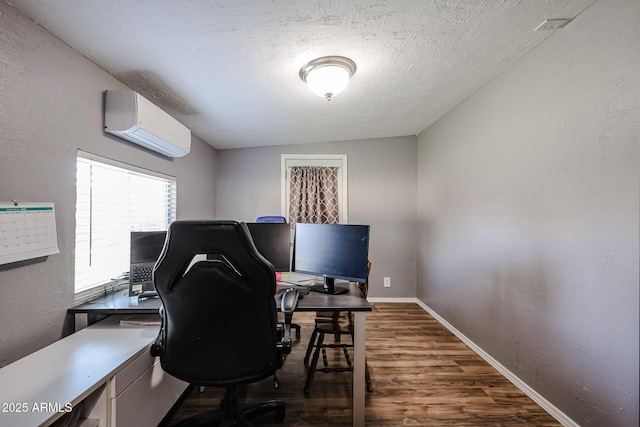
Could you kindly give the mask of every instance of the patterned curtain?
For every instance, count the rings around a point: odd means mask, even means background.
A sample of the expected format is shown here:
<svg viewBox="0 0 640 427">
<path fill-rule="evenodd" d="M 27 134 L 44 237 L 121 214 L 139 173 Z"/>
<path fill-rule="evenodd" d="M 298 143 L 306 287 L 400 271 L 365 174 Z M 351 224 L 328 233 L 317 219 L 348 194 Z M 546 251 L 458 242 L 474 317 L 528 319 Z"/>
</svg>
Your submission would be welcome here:
<svg viewBox="0 0 640 427">
<path fill-rule="evenodd" d="M 289 223 L 339 223 L 338 167 L 304 166 L 293 166 L 291 170 L 289 215 Z"/>
</svg>

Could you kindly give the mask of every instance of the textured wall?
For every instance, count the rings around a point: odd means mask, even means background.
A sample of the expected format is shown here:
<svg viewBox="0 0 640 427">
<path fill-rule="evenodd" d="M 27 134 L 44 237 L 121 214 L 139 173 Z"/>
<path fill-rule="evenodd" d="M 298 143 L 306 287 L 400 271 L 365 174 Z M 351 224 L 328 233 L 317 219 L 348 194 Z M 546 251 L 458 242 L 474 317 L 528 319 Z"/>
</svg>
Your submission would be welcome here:
<svg viewBox="0 0 640 427">
<path fill-rule="evenodd" d="M 635 0 L 600 1 L 419 136 L 418 218 L 419 224 L 418 295 L 420 299 L 581 426 L 638 426 L 639 147 L 640 111 L 640 4 Z"/>
<path fill-rule="evenodd" d="M 170 160 L 103 133 L 102 92 L 107 89 L 124 89 L 123 85 L 6 3 L 0 0 L 0 200 L 44 201 L 55 203 L 58 242 L 60 253 L 47 258 L 0 266 L 0 366 L 7 364 L 60 338 L 67 308 L 74 304 L 73 276 L 75 224 L 75 164 L 77 149 L 82 150 L 178 177 L 178 217 L 183 218 L 212 216 L 215 209 L 215 150 L 194 136 L 191 154 L 183 158 Z"/>
<path fill-rule="evenodd" d="M 218 151 L 219 169 L 216 179 L 217 185 L 216 213 L 219 217 L 253 221 L 257 216 L 273 214 L 279 215 L 281 210 L 281 154 L 348 154 L 348 215 L 350 223 L 371 224 L 370 256 L 372 263 L 369 297 L 414 297 L 416 278 L 416 235 L 415 231 L 417 146 L 415 137 L 400 137 L 357 141 L 229 150 Z M 386 275 L 392 278 L 392 288 L 383 288 L 383 279 Z"/>
</svg>

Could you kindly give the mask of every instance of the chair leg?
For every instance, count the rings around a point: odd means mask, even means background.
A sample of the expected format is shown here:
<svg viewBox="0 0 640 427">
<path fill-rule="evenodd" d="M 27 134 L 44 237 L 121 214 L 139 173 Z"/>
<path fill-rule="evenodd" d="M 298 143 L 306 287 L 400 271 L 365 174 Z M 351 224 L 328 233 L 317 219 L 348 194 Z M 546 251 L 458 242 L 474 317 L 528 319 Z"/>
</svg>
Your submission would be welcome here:
<svg viewBox="0 0 640 427">
<path fill-rule="evenodd" d="M 296 338 L 298 338 L 299 339 L 301 335 L 301 328 L 299 324 L 291 324 L 291 329 L 292 327 L 295 331 Z"/>
<path fill-rule="evenodd" d="M 318 335 L 317 343 L 316 344 L 315 349 L 311 363 L 308 369 L 307 376 L 304 388 L 304 393 L 309 393 L 311 385 L 316 369 L 320 353 L 324 339 L 324 333 L 320 332 Z"/>
<path fill-rule="evenodd" d="M 280 422 L 284 420 L 286 411 L 286 406 L 285 402 L 281 401 L 271 400 L 258 405 L 248 409 L 244 410 L 242 414 L 244 419 L 248 420 L 265 414 L 271 412 L 276 412 L 276 421 Z"/>
<path fill-rule="evenodd" d="M 328 368 L 328 360 L 326 352 L 326 346 L 322 345 L 320 346 L 321 350 L 322 356 L 323 361 L 324 369 Z"/>
<path fill-rule="evenodd" d="M 231 386 L 226 388 L 224 399 L 223 410 L 224 416 L 223 420 L 236 419 L 240 418 L 240 412 L 238 404 L 238 398 L 237 387 Z"/>
<path fill-rule="evenodd" d="M 199 425 L 205 425 L 209 426 L 214 425 L 221 427 L 252 427 L 252 425 L 248 420 L 271 412 L 275 412 L 275 419 L 278 423 L 284 420 L 286 412 L 286 403 L 282 401 L 271 400 L 249 408 L 242 409 L 239 407 L 238 386 L 228 386 L 225 391 L 223 400 L 220 404 L 221 410 L 216 410 L 194 416 L 179 422 L 175 427 L 183 427 Z"/>
<path fill-rule="evenodd" d="M 373 392 L 373 387 L 371 379 L 367 362 L 365 361 L 365 378 L 366 388 L 367 392 Z"/>
<path fill-rule="evenodd" d="M 369 371 L 368 365 L 366 361 L 366 356 L 365 358 L 365 376 L 366 388 L 367 392 L 373 392 L 373 387 Z M 354 343 L 354 336 L 355 335 L 351 334 L 352 343 Z"/>
<path fill-rule="evenodd" d="M 365 358 L 365 378 L 366 388 L 367 392 L 373 392 L 373 387 L 369 371 L 368 365 L 366 361 L 366 356 Z M 352 339 L 352 343 L 354 343 L 354 337 L 352 333 L 351 337 Z"/>
<path fill-rule="evenodd" d="M 230 386 L 225 389 L 224 396 L 220 404 L 221 410 L 214 410 L 193 416 L 179 422 L 175 427 L 184 427 L 202 425 L 213 425 L 226 426 L 247 424 L 242 422 L 240 410 L 238 404 L 238 391 L 236 386 Z"/>
<path fill-rule="evenodd" d="M 349 354 L 348 350 L 348 346 L 344 345 L 343 344 L 342 348 L 345 359 L 348 369 L 352 369 L 353 368 L 351 360 Z"/>
<path fill-rule="evenodd" d="M 314 330 L 308 345 L 304 361 L 304 365 L 308 368 L 307 376 L 304 388 L 304 393 L 306 394 L 310 391 L 311 383 L 316 371 L 320 353 L 322 350 L 324 367 L 321 371 L 351 371 L 353 368 L 351 360 L 347 350 L 348 345 L 330 344 L 326 346 L 333 347 L 341 347 L 344 353 L 345 359 L 347 364 L 347 368 L 328 368 L 328 362 L 324 342 L 324 333 Z M 374 390 L 371 379 L 367 362 L 365 361 L 365 374 L 366 392 L 373 392 Z M 313 350 L 313 356 L 310 366 L 308 360 Z M 316 336 L 318 337 L 316 342 Z"/>
<path fill-rule="evenodd" d="M 304 367 L 308 367 L 309 358 L 316 344 L 317 330 L 314 328 L 307 347 L 306 353 L 304 359 Z"/>
</svg>

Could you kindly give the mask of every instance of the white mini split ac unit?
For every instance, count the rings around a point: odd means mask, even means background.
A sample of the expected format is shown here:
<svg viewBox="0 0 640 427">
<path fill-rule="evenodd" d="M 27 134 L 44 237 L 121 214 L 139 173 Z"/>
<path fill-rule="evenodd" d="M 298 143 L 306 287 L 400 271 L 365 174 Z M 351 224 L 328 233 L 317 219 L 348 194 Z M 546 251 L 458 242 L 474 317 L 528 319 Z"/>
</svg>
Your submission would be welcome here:
<svg viewBox="0 0 640 427">
<path fill-rule="evenodd" d="M 106 90 L 106 95 L 104 128 L 107 132 L 169 157 L 181 157 L 189 153 L 191 144 L 191 131 L 174 118 L 136 92 L 128 90 L 122 91 Z"/>
</svg>

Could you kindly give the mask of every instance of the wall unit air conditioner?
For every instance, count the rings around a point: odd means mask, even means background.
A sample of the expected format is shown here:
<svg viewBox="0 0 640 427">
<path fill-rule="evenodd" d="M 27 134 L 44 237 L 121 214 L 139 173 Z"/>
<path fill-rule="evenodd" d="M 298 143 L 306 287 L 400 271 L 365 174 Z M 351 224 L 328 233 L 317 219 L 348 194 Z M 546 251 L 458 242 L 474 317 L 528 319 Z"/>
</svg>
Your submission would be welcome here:
<svg viewBox="0 0 640 427">
<path fill-rule="evenodd" d="M 122 91 L 106 90 L 104 129 L 107 132 L 169 157 L 181 157 L 189 153 L 191 144 L 191 131 L 174 118 L 136 92 L 128 90 Z"/>
</svg>

